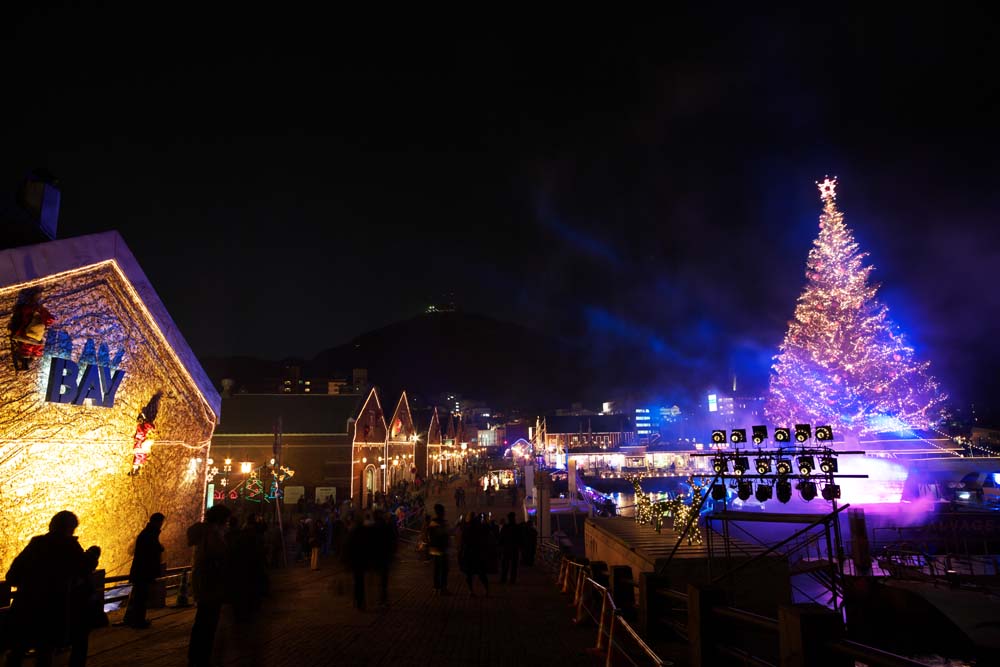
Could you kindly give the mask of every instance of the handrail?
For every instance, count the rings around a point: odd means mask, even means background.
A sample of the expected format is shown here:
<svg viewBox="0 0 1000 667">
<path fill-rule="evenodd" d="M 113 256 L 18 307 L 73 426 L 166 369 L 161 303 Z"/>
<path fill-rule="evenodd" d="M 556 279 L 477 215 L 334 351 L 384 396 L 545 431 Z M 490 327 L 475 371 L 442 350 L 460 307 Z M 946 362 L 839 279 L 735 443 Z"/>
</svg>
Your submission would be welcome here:
<svg viewBox="0 0 1000 667">
<path fill-rule="evenodd" d="M 643 651 L 657 667 L 663 667 L 664 665 L 671 664 L 666 662 L 657 655 L 641 638 L 638 634 L 631 626 L 621 615 L 619 611 L 615 610 L 612 621 L 612 625 L 617 621 L 630 635 Z M 606 663 L 606 667 L 612 666 L 611 653 L 611 647 L 609 642 L 609 649 Z"/>
<path fill-rule="evenodd" d="M 181 575 L 192 570 L 192 566 L 183 566 L 165 570 L 164 573 L 157 577 L 157 580 Z M 113 583 L 126 582 L 129 580 L 130 575 L 117 575 L 110 577 L 105 577 L 104 580 L 105 584 Z"/>
<path fill-rule="evenodd" d="M 821 515 L 819 519 L 809 524 L 804 528 L 797 531 L 787 538 L 779 542 L 753 558 L 744 561 L 732 569 L 714 579 L 711 583 L 715 584 L 731 576 L 748 565 L 757 561 L 774 552 L 780 547 L 792 541 L 810 530 L 834 517 L 839 517 L 839 513 L 849 508 L 851 504 L 844 504 L 828 514 Z"/>
<path fill-rule="evenodd" d="M 572 568 L 576 567 L 577 571 L 573 605 L 576 609 L 573 623 L 582 623 L 588 614 L 597 624 L 597 634 L 595 646 L 587 649 L 589 654 L 605 656 L 605 666 L 610 667 L 615 646 L 614 634 L 616 623 L 622 626 L 656 667 L 672 664 L 658 657 L 653 649 L 649 647 L 621 615 L 608 588 L 594 580 L 589 574 L 589 566 L 574 562 L 565 556 L 560 565 L 560 578 L 556 581 L 562 592 L 569 592 L 569 580 L 573 578 Z M 601 602 L 601 610 L 597 617 L 587 606 L 587 588 L 600 592 Z M 619 643 L 618 650 L 624 652 Z M 607 636 L 606 647 L 603 641 Z"/>
<path fill-rule="evenodd" d="M 715 615 L 759 627 L 766 630 L 778 632 L 778 623 L 777 619 L 767 617 L 748 611 L 732 607 L 713 607 L 711 610 Z"/>
<path fill-rule="evenodd" d="M 826 644 L 830 649 L 875 667 L 927 667 L 923 663 L 873 647 L 848 640 L 840 640 Z"/>
</svg>

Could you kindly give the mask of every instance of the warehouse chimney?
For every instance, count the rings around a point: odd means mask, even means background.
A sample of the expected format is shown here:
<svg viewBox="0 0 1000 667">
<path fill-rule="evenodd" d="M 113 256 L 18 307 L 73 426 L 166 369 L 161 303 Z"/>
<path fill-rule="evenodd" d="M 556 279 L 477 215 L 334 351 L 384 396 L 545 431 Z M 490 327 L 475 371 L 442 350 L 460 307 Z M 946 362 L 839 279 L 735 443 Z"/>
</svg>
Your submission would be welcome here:
<svg viewBox="0 0 1000 667">
<path fill-rule="evenodd" d="M 46 169 L 40 168 L 34 170 L 27 175 L 18 193 L 18 203 L 29 215 L 40 231 L 50 240 L 56 239 L 57 227 L 61 196 L 58 179 Z"/>
</svg>

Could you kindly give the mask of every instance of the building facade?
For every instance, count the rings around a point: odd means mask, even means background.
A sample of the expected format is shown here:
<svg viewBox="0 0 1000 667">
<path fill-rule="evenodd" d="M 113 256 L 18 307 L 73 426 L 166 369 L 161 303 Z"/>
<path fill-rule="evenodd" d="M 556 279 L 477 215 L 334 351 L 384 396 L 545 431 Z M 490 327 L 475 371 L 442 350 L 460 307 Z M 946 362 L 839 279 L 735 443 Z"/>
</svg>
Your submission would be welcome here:
<svg viewBox="0 0 1000 667">
<path fill-rule="evenodd" d="M 168 516 L 161 538 L 170 567 L 191 562 L 184 531 L 202 517 L 210 445 L 221 411 L 220 398 L 119 233 L 109 232 L 0 251 L 0 313 L 11 331 L 0 365 L 0 571 L 4 571 L 32 536 L 46 532 L 49 520 L 58 510 L 72 510 L 81 521 L 77 532 L 82 546 L 99 545 L 102 549 L 100 564 L 109 574 L 127 573 L 131 558 L 130 547 L 152 513 L 161 512 Z"/>
<path fill-rule="evenodd" d="M 389 424 L 386 442 L 386 486 L 391 487 L 401 482 L 412 482 L 417 471 L 415 457 L 415 443 L 419 436 L 415 427 L 407 396 L 405 390 L 401 395 Z"/>
<path fill-rule="evenodd" d="M 295 501 L 301 493 L 307 501 L 342 500 L 350 496 L 353 419 L 357 417 L 363 397 L 355 395 L 280 393 L 276 394 L 238 394 L 222 398 L 222 408 L 225 415 L 213 438 L 213 476 L 210 489 L 215 503 L 248 499 L 239 487 L 252 482 L 254 477 L 263 482 L 262 497 L 252 496 L 260 503 L 272 502 L 274 493 L 267 494 L 282 465 L 294 474 L 280 482 L 287 489 L 295 491 L 288 498 Z"/>
</svg>

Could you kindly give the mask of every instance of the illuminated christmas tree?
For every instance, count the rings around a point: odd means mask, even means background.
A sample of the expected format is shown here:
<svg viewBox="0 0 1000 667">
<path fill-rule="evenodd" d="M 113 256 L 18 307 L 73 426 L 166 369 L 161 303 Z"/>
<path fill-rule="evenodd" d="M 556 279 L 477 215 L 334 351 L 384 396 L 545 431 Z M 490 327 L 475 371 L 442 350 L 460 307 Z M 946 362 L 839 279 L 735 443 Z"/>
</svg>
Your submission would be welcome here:
<svg viewBox="0 0 1000 667">
<path fill-rule="evenodd" d="M 836 180 L 827 179 L 818 184 L 823 205 L 819 234 L 807 258 L 807 285 L 798 300 L 795 312 L 772 369 L 767 413 L 775 425 L 785 426 L 797 423 L 830 424 L 841 431 L 857 434 L 925 428 L 940 421 L 944 395 L 927 371 L 929 364 L 915 360 L 913 350 L 888 316 L 888 308 L 876 299 L 877 285 L 868 281 L 873 268 L 864 264 L 867 253 L 860 252 L 836 205 Z"/>
</svg>

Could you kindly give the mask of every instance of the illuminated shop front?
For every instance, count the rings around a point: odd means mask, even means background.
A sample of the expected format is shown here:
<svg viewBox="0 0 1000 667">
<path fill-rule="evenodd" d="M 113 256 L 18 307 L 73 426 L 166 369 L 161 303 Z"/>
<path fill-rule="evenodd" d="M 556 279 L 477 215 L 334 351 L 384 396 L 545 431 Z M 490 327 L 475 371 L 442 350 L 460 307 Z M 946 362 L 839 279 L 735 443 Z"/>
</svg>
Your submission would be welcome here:
<svg viewBox="0 0 1000 667">
<path fill-rule="evenodd" d="M 32 536 L 46 532 L 49 520 L 58 510 L 71 509 L 81 519 L 77 533 L 83 546 L 98 545 L 103 549 L 100 566 L 112 574 L 127 572 L 132 557 L 128 550 L 152 513 L 161 512 L 168 516 L 161 539 L 169 566 L 190 562 L 184 531 L 201 517 L 210 444 L 220 411 L 220 398 L 119 234 L 110 232 L 0 251 L 0 310 L 12 333 L 0 364 L 0 566 L 3 572 Z"/>
<path fill-rule="evenodd" d="M 389 422 L 388 436 L 386 442 L 386 485 L 390 488 L 402 482 L 413 482 L 416 473 L 415 448 L 416 441 L 420 438 L 415 427 L 405 390 L 399 400 L 393 415 Z"/>
</svg>

